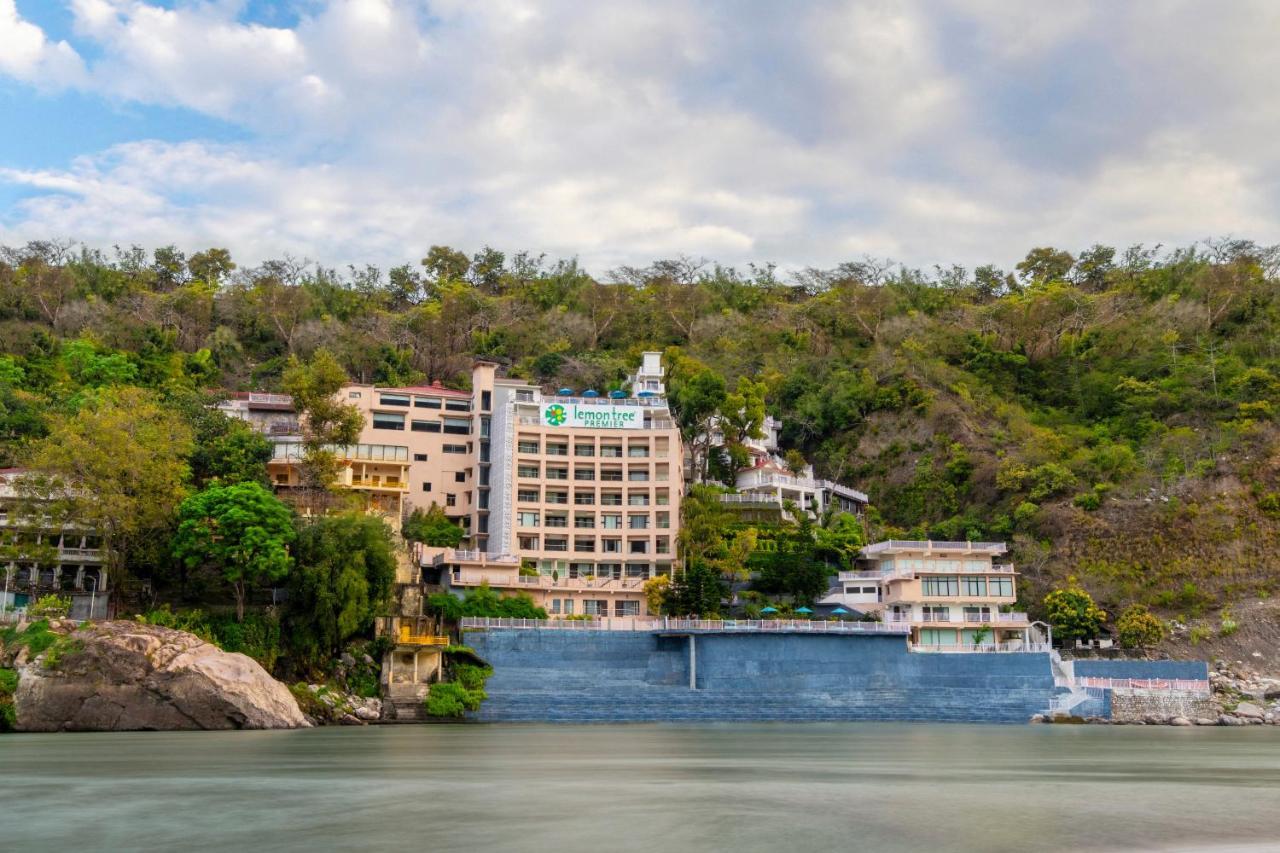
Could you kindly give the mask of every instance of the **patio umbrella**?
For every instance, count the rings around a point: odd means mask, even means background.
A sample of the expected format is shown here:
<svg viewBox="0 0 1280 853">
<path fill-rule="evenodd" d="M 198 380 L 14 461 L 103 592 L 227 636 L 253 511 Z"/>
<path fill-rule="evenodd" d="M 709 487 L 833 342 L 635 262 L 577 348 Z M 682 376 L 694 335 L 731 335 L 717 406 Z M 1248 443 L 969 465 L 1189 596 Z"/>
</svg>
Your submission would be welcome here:
<svg viewBox="0 0 1280 853">
<path fill-rule="evenodd" d="M 562 396 L 572 396 L 574 392 L 572 388 L 563 387 L 557 390 L 557 395 Z"/>
<path fill-rule="evenodd" d="M 801 606 L 794 611 L 797 613 L 810 614 L 813 612 L 810 608 Z"/>
<path fill-rule="evenodd" d="M 778 613 L 777 609 L 771 606 L 767 606 L 760 611 L 762 614 L 767 613 Z"/>
<path fill-rule="evenodd" d="M 836 607 L 832 612 L 833 615 L 846 615 L 850 612 L 842 607 Z"/>
<path fill-rule="evenodd" d="M 609 392 L 608 396 L 612 399 L 622 399 L 626 397 L 626 393 L 621 390 L 614 390 Z"/>
<path fill-rule="evenodd" d="M 586 398 L 595 398 L 600 396 L 599 392 L 593 389 L 588 389 L 583 392 L 582 396 Z"/>
</svg>

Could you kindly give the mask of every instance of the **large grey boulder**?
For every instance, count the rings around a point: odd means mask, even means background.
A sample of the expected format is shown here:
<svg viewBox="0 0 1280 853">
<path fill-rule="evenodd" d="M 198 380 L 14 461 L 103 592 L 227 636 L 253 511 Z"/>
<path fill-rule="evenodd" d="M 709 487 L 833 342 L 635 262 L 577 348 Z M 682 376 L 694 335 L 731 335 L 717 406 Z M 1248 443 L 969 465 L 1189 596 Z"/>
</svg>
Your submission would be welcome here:
<svg viewBox="0 0 1280 853">
<path fill-rule="evenodd" d="M 22 667 L 15 697 L 17 728 L 22 731 L 94 731 L 293 728 L 309 726 L 290 691 L 248 656 L 224 652 L 190 633 L 122 620 L 83 627 Z"/>
</svg>

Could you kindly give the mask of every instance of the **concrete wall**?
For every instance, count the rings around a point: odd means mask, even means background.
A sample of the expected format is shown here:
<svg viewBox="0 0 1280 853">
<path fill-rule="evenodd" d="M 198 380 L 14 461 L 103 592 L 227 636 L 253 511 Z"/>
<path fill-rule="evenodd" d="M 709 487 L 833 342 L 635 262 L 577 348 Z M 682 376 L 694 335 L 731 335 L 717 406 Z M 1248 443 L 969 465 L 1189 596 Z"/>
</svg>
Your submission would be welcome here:
<svg viewBox="0 0 1280 853">
<path fill-rule="evenodd" d="M 699 635 L 696 640 L 697 691 L 689 689 L 688 639 L 641 632 L 496 631 L 468 633 L 464 640 L 495 668 L 486 688 L 490 698 L 474 717 L 483 720 L 569 721 L 750 720 L 910 720 L 1020 722 L 1047 709 L 1055 688 L 1046 654 L 910 654 L 902 637 L 803 635 Z"/>
<path fill-rule="evenodd" d="M 1151 718 L 1164 720 L 1181 715 L 1191 720 L 1198 718 L 1216 719 L 1219 712 L 1216 704 L 1210 697 L 1178 691 L 1156 692 L 1125 690 L 1109 690 L 1111 706 L 1110 718 L 1117 722 L 1134 722 Z"/>
<path fill-rule="evenodd" d="M 1076 677 L 1095 677 L 1118 678 L 1208 680 L 1208 667 L 1206 662 L 1202 661 L 1076 659 L 1073 663 L 1073 672 Z"/>
</svg>

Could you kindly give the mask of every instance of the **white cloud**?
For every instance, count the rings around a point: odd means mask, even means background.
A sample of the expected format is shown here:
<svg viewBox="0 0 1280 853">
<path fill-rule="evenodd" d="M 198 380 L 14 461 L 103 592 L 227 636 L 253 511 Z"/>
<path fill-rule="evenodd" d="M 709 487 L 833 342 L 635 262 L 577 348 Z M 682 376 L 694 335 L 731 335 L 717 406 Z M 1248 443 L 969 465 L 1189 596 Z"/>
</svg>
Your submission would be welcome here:
<svg viewBox="0 0 1280 853">
<path fill-rule="evenodd" d="M 247 261 L 288 252 L 332 263 L 410 261 L 434 242 L 578 254 L 595 271 L 682 252 L 734 263 L 771 260 L 786 266 L 833 264 L 867 251 L 921 266 L 945 262 L 1013 264 L 1032 245 L 1187 241 L 1225 232 L 1265 240 L 1280 224 L 1280 211 L 1266 189 L 1280 179 L 1280 156 L 1269 143 L 1280 129 L 1280 111 L 1269 91 L 1280 65 L 1267 40 L 1280 14 L 1263 0 L 1206 11 L 1202 4 L 1168 0 L 1157 17 L 1107 2 L 1003 4 L 985 0 L 823 0 L 794 4 L 653 0 L 592 4 L 561 0 L 316 0 L 291 28 L 245 22 L 239 0 L 187 0 L 165 7 L 143 0 L 70 0 L 76 47 L 52 40 L 0 0 L 0 74 L 48 87 L 75 86 L 114 103 L 177 106 L 243 127 L 248 139 L 236 146 L 138 141 L 40 170 L 0 171 L 0 181 L 22 187 L 23 199 L 0 217 L 0 239 L 68 235 L 94 242 L 225 244 Z"/>
<path fill-rule="evenodd" d="M 6 75 L 41 88 L 59 88 L 75 85 L 83 79 L 84 65 L 76 51 L 65 41 L 51 42 L 39 27 L 23 19 L 19 13 L 14 0 L 0 0 L 0 75 Z"/>
</svg>

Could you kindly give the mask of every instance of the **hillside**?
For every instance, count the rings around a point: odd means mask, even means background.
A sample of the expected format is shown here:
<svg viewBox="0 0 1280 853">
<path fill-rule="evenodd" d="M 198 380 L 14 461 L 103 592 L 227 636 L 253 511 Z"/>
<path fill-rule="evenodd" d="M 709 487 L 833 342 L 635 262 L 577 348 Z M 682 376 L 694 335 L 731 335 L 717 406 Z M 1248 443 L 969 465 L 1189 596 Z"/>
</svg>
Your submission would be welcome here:
<svg viewBox="0 0 1280 853">
<path fill-rule="evenodd" d="M 1181 249 L 1093 247 L 1077 256 L 1051 248 L 1034 248 L 1016 270 L 939 268 L 927 273 L 873 260 L 783 274 L 768 265 L 743 271 L 682 259 L 612 270 L 598 282 L 573 262 L 485 249 L 471 256 L 442 246 L 397 269 L 325 270 L 289 258 L 243 269 L 224 250 L 120 249 L 109 255 L 53 241 L 0 251 L 0 464 L 15 464 L 57 415 L 106 385 L 140 385 L 163 398 L 187 398 L 201 390 L 277 390 L 288 358 L 327 349 L 357 381 L 394 384 L 433 380 L 463 386 L 474 355 L 501 360 L 511 372 L 555 386 L 615 388 L 642 349 L 666 349 L 675 368 L 670 382 L 687 416 L 700 377 L 708 373 L 741 390 L 743 377 L 762 381 L 767 410 L 785 420 L 783 443 L 808 455 L 820 473 L 869 492 L 874 536 L 1009 539 L 1024 576 L 1023 596 L 1033 611 L 1043 592 L 1075 575 L 1110 614 L 1135 601 L 1198 630 L 1196 643 L 1224 642 L 1223 615 L 1245 636 L 1274 637 L 1275 609 L 1265 605 L 1280 580 L 1280 448 L 1275 417 L 1280 401 L 1280 250 L 1223 239 Z"/>
</svg>

